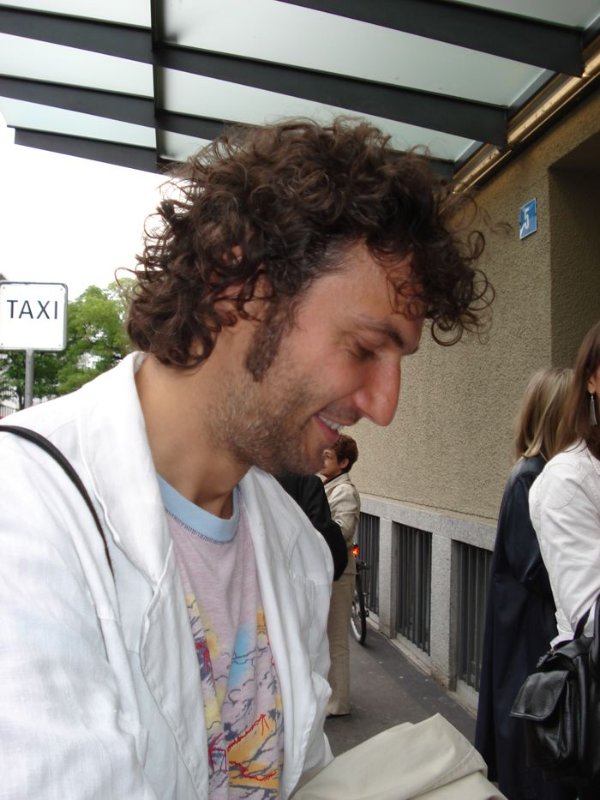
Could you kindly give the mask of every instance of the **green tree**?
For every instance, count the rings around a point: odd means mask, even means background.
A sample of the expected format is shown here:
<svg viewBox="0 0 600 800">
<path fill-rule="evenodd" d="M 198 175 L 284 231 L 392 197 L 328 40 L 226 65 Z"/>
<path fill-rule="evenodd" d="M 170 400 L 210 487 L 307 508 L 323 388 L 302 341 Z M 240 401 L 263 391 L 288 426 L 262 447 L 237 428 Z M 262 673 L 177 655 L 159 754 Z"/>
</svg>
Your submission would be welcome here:
<svg viewBox="0 0 600 800">
<path fill-rule="evenodd" d="M 78 388 L 116 364 L 129 352 L 130 348 L 124 326 L 128 294 L 132 281 L 112 283 L 105 290 L 95 286 L 88 287 L 83 294 L 69 305 L 67 347 L 62 356 L 58 372 L 57 395 L 63 395 Z"/>
<path fill-rule="evenodd" d="M 129 352 L 130 347 L 124 327 L 128 296 L 134 281 L 126 279 L 102 289 L 96 286 L 90 286 L 77 298 L 68 304 L 67 337 L 67 347 L 62 353 L 50 353 L 36 352 L 34 374 L 34 397 L 40 399 L 65 394 L 76 389 L 116 364 Z M 0 354 L 0 399 L 16 398 L 20 408 L 24 406 L 25 352 L 7 352 Z"/>
<path fill-rule="evenodd" d="M 19 408 L 23 408 L 25 391 L 25 351 L 9 351 L 0 353 L 0 401 L 16 401 Z M 35 378 L 34 393 L 36 398 L 51 397 L 57 395 L 59 362 L 58 353 L 44 352 L 36 352 L 35 357 Z"/>
</svg>

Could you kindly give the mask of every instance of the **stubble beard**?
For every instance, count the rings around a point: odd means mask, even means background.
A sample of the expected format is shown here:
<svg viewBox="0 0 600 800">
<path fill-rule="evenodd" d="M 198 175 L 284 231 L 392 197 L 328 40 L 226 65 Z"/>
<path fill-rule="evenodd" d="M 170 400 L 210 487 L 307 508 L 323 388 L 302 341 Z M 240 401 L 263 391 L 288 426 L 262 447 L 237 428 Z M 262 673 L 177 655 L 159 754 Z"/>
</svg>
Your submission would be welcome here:
<svg viewBox="0 0 600 800">
<path fill-rule="evenodd" d="M 246 387 L 248 391 L 234 391 L 232 386 L 225 401 L 215 412 L 213 429 L 220 440 L 216 445 L 225 448 L 239 462 L 247 467 L 256 466 L 271 474 L 278 475 L 288 472 L 307 474 L 316 472 L 321 465 L 321 454 L 312 454 L 306 451 L 305 430 L 312 422 L 312 416 L 308 410 L 313 406 L 315 396 L 305 384 L 294 381 L 284 387 L 280 381 L 277 387 L 277 395 L 273 394 L 265 401 L 266 392 L 256 390 L 262 383 Z"/>
<path fill-rule="evenodd" d="M 318 408 L 319 390 L 315 379 L 293 373 L 294 367 L 282 352 L 286 338 L 294 324 L 290 302 L 271 307 L 262 323 L 258 326 L 245 358 L 242 374 L 230 376 L 224 402 L 214 409 L 214 432 L 217 445 L 225 449 L 239 462 L 247 467 L 256 466 L 274 475 L 290 472 L 302 474 L 314 473 L 321 467 L 322 454 L 307 453 L 307 429 L 312 423 L 313 410 Z"/>
</svg>

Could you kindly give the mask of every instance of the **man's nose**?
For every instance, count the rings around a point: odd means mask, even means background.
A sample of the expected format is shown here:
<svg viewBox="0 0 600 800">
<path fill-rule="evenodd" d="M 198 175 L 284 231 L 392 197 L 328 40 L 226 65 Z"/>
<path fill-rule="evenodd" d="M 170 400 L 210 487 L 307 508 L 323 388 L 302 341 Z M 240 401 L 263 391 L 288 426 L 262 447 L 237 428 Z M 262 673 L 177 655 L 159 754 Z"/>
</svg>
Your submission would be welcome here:
<svg viewBox="0 0 600 800">
<path fill-rule="evenodd" d="M 381 362 L 370 365 L 369 369 L 361 386 L 354 394 L 354 403 L 361 415 L 382 426 L 388 426 L 393 419 L 398 405 L 401 379 L 401 367 L 398 359 L 394 358 L 385 362 Z"/>
</svg>

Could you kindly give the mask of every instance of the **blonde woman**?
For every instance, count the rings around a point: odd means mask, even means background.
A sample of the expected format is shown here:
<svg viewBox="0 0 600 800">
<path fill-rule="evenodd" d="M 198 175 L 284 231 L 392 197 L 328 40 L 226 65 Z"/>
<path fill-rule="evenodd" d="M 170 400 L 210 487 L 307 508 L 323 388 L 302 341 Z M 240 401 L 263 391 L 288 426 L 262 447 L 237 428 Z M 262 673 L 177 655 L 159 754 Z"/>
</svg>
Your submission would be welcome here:
<svg viewBox="0 0 600 800">
<path fill-rule="evenodd" d="M 556 634 L 555 609 L 547 574 L 529 515 L 528 502 L 529 490 L 549 459 L 557 453 L 563 422 L 565 401 L 572 374 L 572 370 L 551 368 L 535 373 L 527 385 L 515 426 L 515 463 L 503 494 L 490 575 L 475 744 L 488 763 L 488 776 L 510 800 L 569 800 L 576 796 L 569 790 L 544 780 L 541 771 L 527 767 L 523 732 L 520 721 L 509 717 L 509 713 L 520 685 L 549 645 L 550 640 Z"/>
</svg>

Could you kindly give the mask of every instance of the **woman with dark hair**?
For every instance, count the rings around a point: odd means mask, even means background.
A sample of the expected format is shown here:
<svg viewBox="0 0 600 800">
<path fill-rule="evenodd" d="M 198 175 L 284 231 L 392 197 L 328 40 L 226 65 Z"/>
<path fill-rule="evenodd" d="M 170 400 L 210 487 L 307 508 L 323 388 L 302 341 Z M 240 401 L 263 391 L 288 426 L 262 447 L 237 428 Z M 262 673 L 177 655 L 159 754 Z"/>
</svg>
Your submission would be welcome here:
<svg viewBox="0 0 600 800">
<path fill-rule="evenodd" d="M 518 689 L 539 658 L 548 648 L 549 640 L 556 634 L 555 609 L 549 582 L 529 515 L 528 502 L 529 490 L 549 459 L 557 453 L 564 412 L 564 405 L 572 374 L 571 370 L 554 368 L 537 371 L 527 385 L 516 422 L 514 447 L 516 461 L 506 486 L 502 500 L 490 576 L 475 743 L 488 765 L 489 778 L 498 782 L 499 788 L 511 800 L 569 800 L 576 796 L 570 790 L 545 781 L 540 770 L 527 766 L 524 733 L 520 721 L 508 716 Z"/>
<path fill-rule="evenodd" d="M 573 383 L 567 400 L 565 424 L 559 440 L 560 453 L 550 461 L 533 487 L 530 497 L 531 518 L 538 537 L 543 558 L 547 568 L 555 602 L 558 633 L 552 643 L 572 638 L 578 621 L 587 610 L 592 609 L 584 632 L 591 635 L 594 612 L 594 602 L 600 591 L 600 431 L 599 422 L 600 370 L 600 321 L 586 335 L 580 347 L 576 360 Z"/>
<path fill-rule="evenodd" d="M 577 354 L 572 385 L 566 402 L 565 423 L 559 438 L 559 452 L 546 466 L 530 492 L 530 515 L 538 538 L 543 559 L 548 572 L 556 609 L 557 634 L 551 641 L 552 645 L 572 639 L 578 622 L 587 610 L 591 611 L 583 633 L 592 635 L 595 601 L 600 593 L 600 435 L 599 418 L 600 376 L 600 321 L 586 334 Z M 580 800 L 598 800 L 598 788 L 579 786 L 577 796 Z"/>
<path fill-rule="evenodd" d="M 350 713 L 350 671 L 349 626 L 356 571 L 355 560 L 351 550 L 356 535 L 360 514 L 360 496 L 350 477 L 350 470 L 358 458 L 357 442 L 349 435 L 341 434 L 336 442 L 324 451 L 320 474 L 331 510 L 332 518 L 341 528 L 348 550 L 347 566 L 341 577 L 333 586 L 327 627 L 331 662 L 328 678 L 332 691 L 327 708 L 328 716 L 344 716 Z"/>
</svg>

